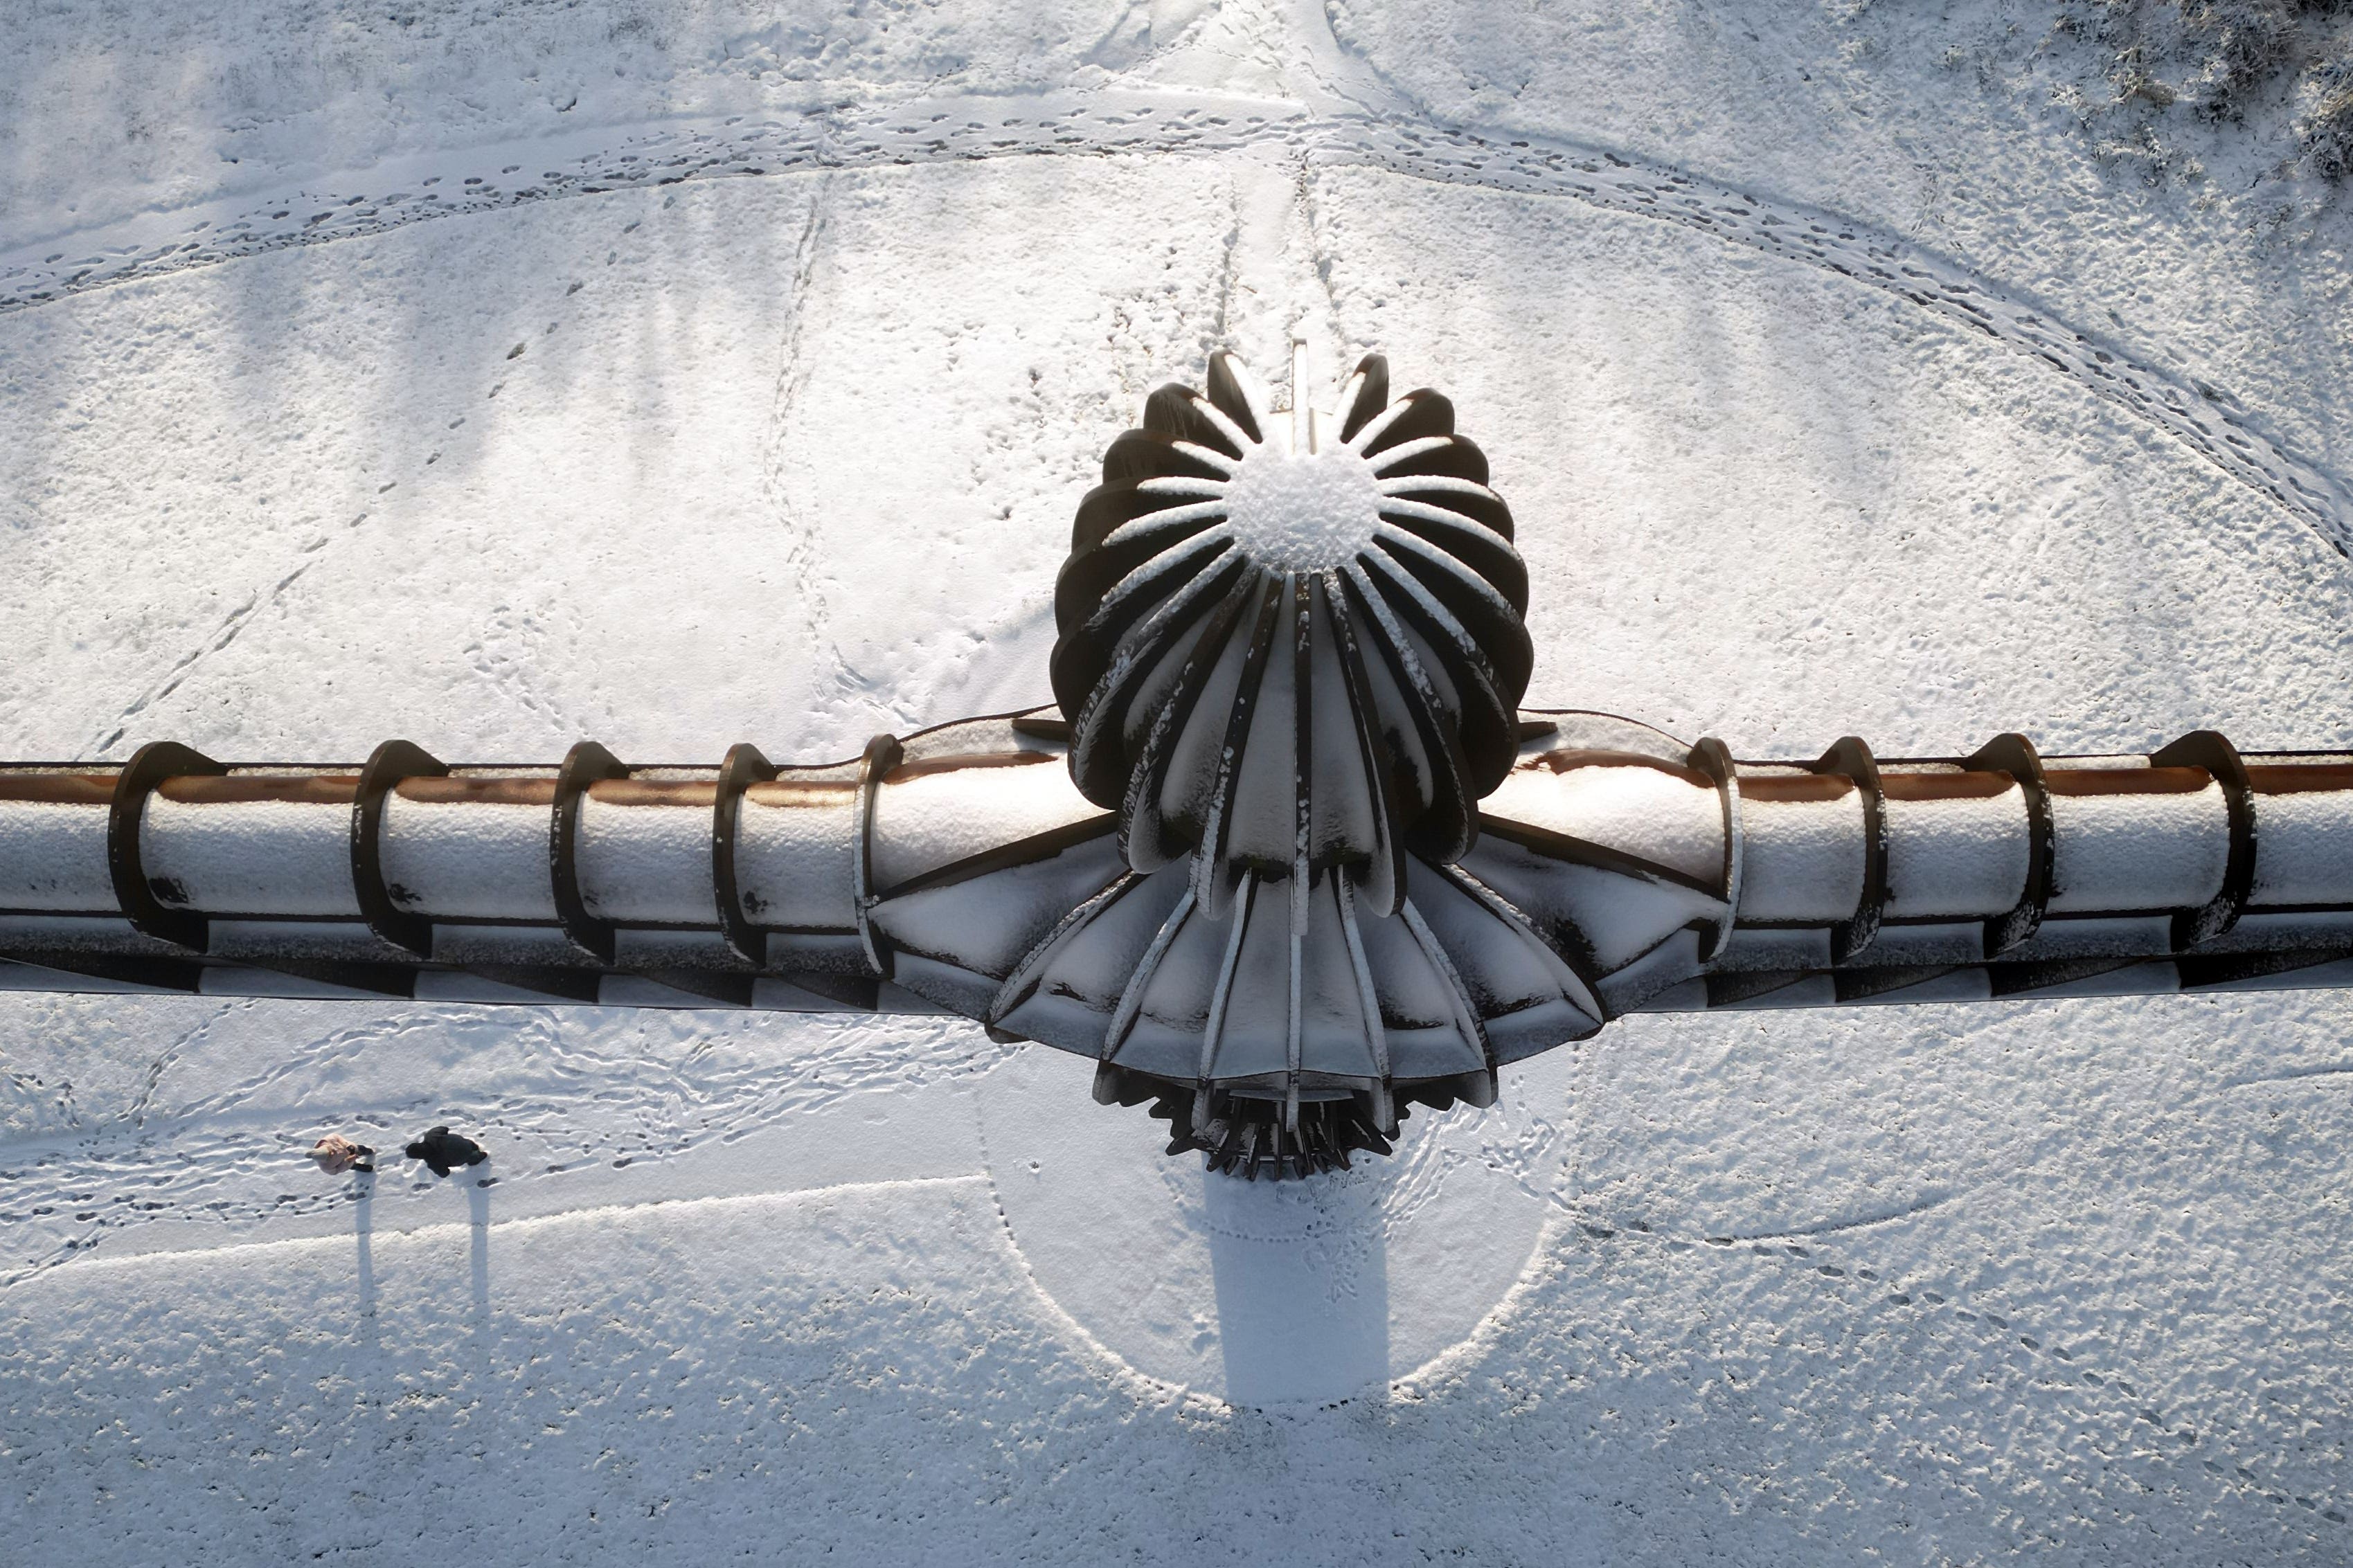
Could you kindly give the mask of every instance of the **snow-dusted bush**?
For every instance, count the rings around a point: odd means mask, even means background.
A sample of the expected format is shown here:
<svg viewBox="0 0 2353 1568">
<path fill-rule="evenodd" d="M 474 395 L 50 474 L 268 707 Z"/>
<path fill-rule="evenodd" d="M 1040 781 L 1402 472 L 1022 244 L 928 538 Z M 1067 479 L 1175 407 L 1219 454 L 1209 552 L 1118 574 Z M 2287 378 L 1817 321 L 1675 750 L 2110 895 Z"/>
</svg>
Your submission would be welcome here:
<svg viewBox="0 0 2353 1568">
<path fill-rule="evenodd" d="M 2278 133 L 2282 120 L 2295 146 L 2282 162 L 2333 182 L 2353 169 L 2353 4 L 2346 0 L 2103 0 L 2094 12 L 2063 14 L 2059 30 L 2085 37 L 2109 53 L 2105 74 L 2116 95 L 2102 111 L 2180 108 L 2213 123 L 2256 125 L 2259 133 Z"/>
<path fill-rule="evenodd" d="M 2311 73 L 2306 81 L 2311 94 L 2310 106 L 2298 122 L 2299 152 L 2304 164 L 2316 174 L 2335 182 L 2353 173 L 2353 54 L 2339 54 Z"/>
<path fill-rule="evenodd" d="M 2143 0 L 2110 0 L 2110 10 L 2125 17 L 2126 25 L 2162 38 L 2168 31 L 2176 34 L 2169 54 L 2192 64 L 2181 95 L 2206 113 L 2218 118 L 2242 118 L 2246 101 L 2295 66 L 2303 51 L 2306 6 L 2298 0 L 2191 0 L 2151 6 Z"/>
</svg>

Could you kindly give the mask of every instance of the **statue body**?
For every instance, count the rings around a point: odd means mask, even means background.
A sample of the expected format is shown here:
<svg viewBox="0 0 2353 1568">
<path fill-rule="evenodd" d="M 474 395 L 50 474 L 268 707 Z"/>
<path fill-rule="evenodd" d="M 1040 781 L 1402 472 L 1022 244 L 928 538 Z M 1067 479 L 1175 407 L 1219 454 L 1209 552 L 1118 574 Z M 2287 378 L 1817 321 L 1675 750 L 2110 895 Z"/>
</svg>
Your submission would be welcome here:
<svg viewBox="0 0 2353 1568">
<path fill-rule="evenodd" d="M 1055 707 L 876 740 L 854 761 L 781 768 L 744 744 L 713 766 L 632 766 L 589 742 L 553 766 L 451 766 L 401 741 L 354 766 L 236 767 L 158 742 L 124 763 L 0 765 L 0 984 L 21 987 L 678 1006 L 942 1009 L 1098 1062 L 1097 1099 L 1151 1107 L 1183 1149 L 1238 1174 L 1302 1175 L 1388 1148 L 1411 1104 L 1491 1103 L 1501 1065 L 1590 1037 L 1627 1012 L 2353 984 L 2353 755 L 2242 752 L 2207 731 L 2145 756 L 2044 757 L 2017 734 L 1946 759 L 1881 759 L 1852 737 L 1817 758 L 1755 762 L 1602 713 L 1522 711 L 1531 658 L 1511 515 L 1439 394 L 1390 398 L 1381 361 L 1359 364 L 1331 414 L 1276 410 L 1239 363 L 1219 355 L 1203 391 L 1165 387 L 1108 452 L 1056 588 Z"/>
</svg>

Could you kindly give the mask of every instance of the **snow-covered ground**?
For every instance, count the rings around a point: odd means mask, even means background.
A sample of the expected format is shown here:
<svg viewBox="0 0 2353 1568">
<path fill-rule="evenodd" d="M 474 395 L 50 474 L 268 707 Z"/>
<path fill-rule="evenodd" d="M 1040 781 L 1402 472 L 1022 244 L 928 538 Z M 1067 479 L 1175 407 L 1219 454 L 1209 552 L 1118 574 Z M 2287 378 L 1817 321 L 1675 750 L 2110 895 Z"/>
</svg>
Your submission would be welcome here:
<svg viewBox="0 0 2353 1568">
<path fill-rule="evenodd" d="M 142 5 L 34 0 L 10 15 L 0 110 L 0 756 L 114 757 L 165 736 L 234 760 L 356 759 L 391 734 L 462 760 L 551 760 L 585 735 L 637 762 L 846 755 L 871 733 L 1044 700 L 1051 578 L 1099 452 L 1155 386 L 1230 342 L 1279 380 L 1294 327 L 1328 381 L 1366 348 L 1451 395 L 1518 517 L 1535 588 L 1536 704 L 1607 708 L 1754 755 L 1808 755 L 1851 731 L 1888 753 L 1958 752 L 2015 728 L 2057 750 L 2144 749 L 2207 724 L 2252 747 L 2353 746 L 2353 277 L 2340 199 L 2292 162 L 2292 90 L 2232 124 L 2136 100 L 2162 167 L 2118 155 L 2099 41 L 2023 0 L 1919 8 L 1155 0 L 1154 4 Z M 1498 1108 L 1413 1119 L 1398 1158 L 1308 1185 L 1244 1188 L 1159 1156 L 1151 1122 L 1091 1104 L 1084 1064 L 954 1021 L 78 997 L 0 999 L 0 1556 L 30 1563 L 334 1560 L 1074 1562 L 1240 1556 L 1312 1563 L 2344 1562 L 2353 1555 L 2351 999 L 2286 994 L 1636 1019 L 1511 1074 Z M 390 1146 L 442 1120 L 486 1142 L 492 1182 L 322 1179 L 299 1152 L 326 1130 Z"/>
</svg>

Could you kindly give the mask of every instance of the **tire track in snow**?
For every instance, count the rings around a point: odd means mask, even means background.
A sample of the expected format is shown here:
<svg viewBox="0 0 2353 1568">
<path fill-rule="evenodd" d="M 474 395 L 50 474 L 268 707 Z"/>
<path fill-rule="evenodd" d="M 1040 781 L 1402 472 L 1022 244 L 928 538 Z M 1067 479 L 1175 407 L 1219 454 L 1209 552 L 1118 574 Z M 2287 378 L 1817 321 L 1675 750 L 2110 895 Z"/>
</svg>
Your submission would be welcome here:
<svg viewBox="0 0 2353 1568">
<path fill-rule="evenodd" d="M 364 510 L 350 519 L 342 529 L 316 533 L 299 547 L 301 561 L 265 589 L 256 589 L 116 716 L 82 751 L 82 757 L 100 757 L 125 737 L 137 716 L 171 696 L 210 658 L 231 646 L 258 616 L 278 605 L 291 588 L 326 557 L 330 546 L 357 531 L 375 513 Z M 506 690 L 525 708 L 546 710 L 546 705 L 526 691 L 518 693 L 484 654 L 480 639 L 466 650 L 470 664 L 481 678 Z M 586 288 L 586 278 L 571 280 L 555 304 L 561 311 Z M 403 472 L 410 478 L 437 464 L 443 453 L 435 448 Z M 498 377 L 504 365 L 494 361 L 491 384 L 480 401 L 494 400 L 505 385 Z M 529 337 L 502 352 L 502 362 L 512 363 L 528 352 Z M 376 492 L 379 498 L 396 489 L 399 479 L 380 484 Z M 462 414 L 446 423 L 445 434 L 467 423 Z M 538 334 L 543 337 L 555 330 L 560 315 Z M 559 727 L 567 723 L 562 715 L 549 713 Z M 622 232 L 638 227 L 631 221 Z"/>
<path fill-rule="evenodd" d="M 0 268 L 0 315 L 119 283 L 292 247 L 347 240 L 417 221 L 632 188 L 831 169 L 873 169 L 1026 157 L 1260 155 L 1317 165 L 1369 167 L 1417 180 L 1563 199 L 1677 225 L 1894 295 L 2028 357 L 2186 446 L 2224 474 L 2310 525 L 2340 554 L 2353 559 L 2353 503 L 2337 479 L 2285 448 L 2237 398 L 2202 380 L 2178 375 L 2003 291 L 1947 258 L 1896 234 L 1826 211 L 1774 200 L 1613 151 L 1559 139 L 1512 136 L 1392 116 L 1314 113 L 1285 102 L 1180 93 L 1106 90 L 990 99 L 922 100 L 798 118 L 685 122 L 648 130 L 520 183 L 511 177 L 530 165 L 507 163 L 449 187 L 372 195 L 311 191 L 232 214 L 219 207 L 166 242 L 75 245 Z"/>
<path fill-rule="evenodd" d="M 1974 1332 L 1990 1354 L 2023 1366 L 2086 1405 L 2071 1422 L 2082 1444 L 2097 1455 L 2104 1468 L 2132 1473 L 2151 1458 L 2144 1431 L 2176 1446 L 2181 1459 L 2203 1445 L 2221 1458 L 2200 1457 L 2199 1466 L 2223 1492 L 2261 1498 L 2290 1517 L 2296 1510 L 2339 1527 L 2353 1522 L 2353 1502 L 2327 1494 L 2302 1494 L 2263 1478 L 2251 1465 L 2244 1443 L 2166 1417 L 2130 1378 L 2096 1360 L 2098 1346 L 2039 1331 L 2015 1312 L 1999 1310 L 1944 1280 L 1892 1279 L 1848 1256 L 1834 1263 L 1805 1242 L 1852 1226 L 1739 1237 L 1653 1229 L 1646 1222 L 1610 1217 L 1563 1195 L 1553 1200 L 1583 1240 L 1569 1247 L 1539 1244 L 1536 1262 L 1559 1267 L 1574 1251 L 1632 1246 L 1684 1254 L 1720 1253 L 1774 1263 L 1820 1293 L 1835 1295 L 1849 1321 L 1898 1315 L 1959 1337 Z M 1504 1320 L 1520 1309 L 1531 1282 L 1525 1279 L 1469 1337 L 1388 1384 L 1392 1397 L 1415 1402 L 1431 1399 L 1481 1360 L 1510 1329 Z M 1887 1224 L 1948 1206 L 1965 1193 L 1899 1213 L 1872 1216 L 1861 1226 Z M 2126 1444 L 2099 1436 L 2101 1426 L 2120 1421 L 2137 1435 Z M 2305 1411 L 2273 1406 L 2274 1416 L 2292 1427 L 2306 1418 Z M 2136 1476 L 2135 1484 L 2152 1496 L 2160 1491 L 2160 1483 Z M 2279 1446 L 2288 1458 L 2303 1445 L 2284 1442 Z M 2276 1469 L 2279 1462 L 2257 1457 L 2253 1462 Z"/>
<path fill-rule="evenodd" d="M 301 545 L 300 554 L 309 557 L 266 590 L 256 590 L 217 624 L 196 647 L 182 656 L 157 680 L 111 721 L 109 731 L 82 748 L 84 757 L 100 755 L 124 737 L 133 719 L 152 706 L 171 696 L 206 661 L 232 644 L 258 614 L 275 605 L 293 584 L 316 566 L 322 551 L 337 536 L 319 534 Z M 371 515 L 364 510 L 345 524 L 345 531 L 355 529 Z"/>
<path fill-rule="evenodd" d="M 2183 1457 L 2204 1444 L 2221 1457 L 2200 1458 L 2200 1467 L 2225 1490 L 2249 1492 L 2284 1509 L 2298 1508 L 2335 1525 L 2353 1524 L 2353 1499 L 2297 1493 L 2265 1479 L 2249 1466 L 2248 1443 L 2209 1426 L 2203 1432 L 2155 1408 L 2132 1380 L 2152 1374 L 2120 1371 L 2111 1347 L 2088 1335 L 2073 1339 L 2039 1327 L 2013 1310 L 2000 1310 L 1945 1278 L 1921 1270 L 1890 1280 L 1846 1250 L 1863 1232 L 1883 1230 L 1968 1205 L 1983 1193 L 2014 1187 L 2022 1177 L 2049 1173 L 2049 1160 L 2004 1168 L 1957 1189 L 1933 1192 L 1910 1204 L 1819 1225 L 1776 1231 L 1705 1234 L 1682 1229 L 1655 1229 L 1642 1219 L 1610 1215 L 1581 1201 L 1581 1145 L 1577 1145 L 1568 1185 L 1549 1198 L 1591 1247 L 1628 1245 L 1770 1259 L 1819 1291 L 1836 1294 L 1852 1316 L 1905 1314 L 1913 1319 L 1969 1325 L 1990 1348 L 2090 1401 L 2122 1395 L 2124 1416 L 2179 1447 Z M 2353 1071 L 2341 1065 L 2327 1064 L 2281 1075 L 2217 1081 L 2185 1103 L 2209 1104 L 2227 1100 L 2246 1088 Z M 2254 1413 L 2291 1430 L 2342 1422 L 2341 1411 L 2320 1415 L 2272 1397 Z M 1401 1391 L 1415 1390 L 1451 1359 L 1444 1354 L 1394 1384 Z M 2274 1443 L 2277 1454 L 2253 1460 L 2275 1473 L 2301 1446 Z M 1492 1331 L 1484 1324 L 1458 1349 L 1474 1346 Z M 2120 1457 L 2111 1450 L 2102 1457 L 2113 1465 Z"/>
<path fill-rule="evenodd" d="M 831 627 L 828 579 L 822 570 L 821 523 L 815 511 L 794 494 L 792 426 L 813 369 L 805 360 L 803 346 L 817 275 L 832 215 L 833 179 L 829 172 L 819 178 L 795 248 L 783 339 L 760 458 L 762 494 L 781 533 L 780 563 L 791 578 L 806 617 L 813 664 L 823 671 L 819 683 L 838 695 L 852 686 L 853 679 Z"/>
</svg>

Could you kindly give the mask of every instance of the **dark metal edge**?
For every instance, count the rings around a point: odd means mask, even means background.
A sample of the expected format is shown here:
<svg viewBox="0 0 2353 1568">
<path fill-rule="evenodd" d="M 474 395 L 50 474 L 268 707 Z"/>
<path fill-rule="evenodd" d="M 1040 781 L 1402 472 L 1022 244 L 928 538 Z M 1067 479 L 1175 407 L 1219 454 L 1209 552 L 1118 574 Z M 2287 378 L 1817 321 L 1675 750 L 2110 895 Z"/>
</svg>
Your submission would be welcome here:
<svg viewBox="0 0 2353 1568">
<path fill-rule="evenodd" d="M 422 958 L 431 958 L 433 935 L 430 919 L 399 909 L 391 897 L 383 874 L 380 857 L 383 817 L 387 798 L 402 778 L 448 774 L 448 766 L 411 742 L 395 738 L 380 744 L 363 766 L 352 807 L 351 858 L 353 889 L 364 921 L 377 937 Z"/>
<path fill-rule="evenodd" d="M 780 770 L 747 742 L 730 746 L 721 765 L 714 800 L 711 839 L 715 904 L 720 928 L 729 946 L 756 969 L 766 967 L 765 936 L 752 921 L 741 902 L 735 857 L 735 847 L 743 793 L 754 783 L 774 780 Z"/>
<path fill-rule="evenodd" d="M 2186 734 L 2149 756 L 2151 766 L 2194 766 L 2205 769 L 2223 789 L 2228 813 L 2230 842 L 2222 887 L 2216 896 L 2201 908 L 2178 911 L 2173 918 L 2171 940 L 2176 952 L 2185 952 L 2228 931 L 2236 923 L 2252 896 L 2255 868 L 2257 824 L 2254 805 L 2244 762 L 2232 743 L 2218 731 L 2201 730 Z"/>
<path fill-rule="evenodd" d="M 589 914 L 580 892 L 575 856 L 581 797 L 591 784 L 605 779 L 626 777 L 630 770 L 598 742 L 584 740 L 570 749 L 559 769 L 551 813 L 550 858 L 553 896 L 560 927 L 574 945 L 609 969 L 616 963 L 616 940 L 612 923 Z"/>
<path fill-rule="evenodd" d="M 1847 963 L 1871 945 L 1879 931 L 1887 894 L 1887 842 L 1883 794 L 1875 760 L 1866 742 L 1850 735 L 1838 741 L 1810 766 L 1814 773 L 1847 777 L 1854 783 L 1862 799 L 1864 822 L 1864 872 L 1862 891 L 1854 915 L 1848 921 L 1833 923 L 1831 929 L 1832 963 Z"/>
<path fill-rule="evenodd" d="M 200 912 L 168 909 L 156 899 L 144 873 L 140 847 L 140 832 L 147 798 L 164 779 L 174 776 L 216 776 L 227 773 L 227 767 L 178 742 L 159 740 L 141 747 L 118 773 L 110 809 L 107 842 L 109 868 L 120 910 L 136 931 L 202 953 L 208 943 L 207 918 Z"/>
<path fill-rule="evenodd" d="M 873 973 L 887 980 L 892 973 L 887 940 L 873 929 L 870 912 L 877 900 L 872 867 L 872 839 L 877 801 L 881 780 L 902 756 L 902 745 L 896 737 L 887 733 L 873 736 L 861 756 L 858 800 L 858 820 L 853 849 L 853 906 L 859 935 Z"/>
<path fill-rule="evenodd" d="M 1725 834 L 1724 914 L 1713 928 L 1704 931 L 1698 957 L 1703 963 L 1713 962 L 1730 942 L 1736 924 L 1744 858 L 1741 799 L 1736 764 L 1724 741 L 1705 736 L 1692 747 L 1687 764 L 1708 774 L 1715 783 L 1721 805 Z"/>
<path fill-rule="evenodd" d="M 1963 762 L 1969 770 L 2009 773 L 2022 791 L 2029 816 L 2029 867 L 2020 900 L 2010 911 L 1983 922 L 1984 954 L 1989 961 L 2026 942 L 2040 928 L 2053 890 L 2054 836 L 2052 814 L 2044 783 L 2043 763 L 2032 742 L 2021 733 L 2010 732 L 1999 735 Z"/>
</svg>

